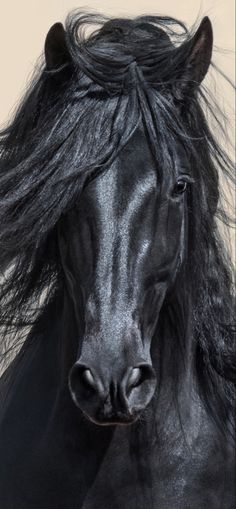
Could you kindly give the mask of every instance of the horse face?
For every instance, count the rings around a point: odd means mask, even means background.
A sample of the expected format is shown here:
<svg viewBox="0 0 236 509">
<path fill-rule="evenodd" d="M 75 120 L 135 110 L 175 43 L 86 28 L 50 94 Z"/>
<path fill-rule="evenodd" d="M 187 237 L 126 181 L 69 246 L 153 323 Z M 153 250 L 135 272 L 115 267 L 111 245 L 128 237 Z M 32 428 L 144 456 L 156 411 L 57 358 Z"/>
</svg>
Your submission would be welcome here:
<svg viewBox="0 0 236 509">
<path fill-rule="evenodd" d="M 68 290 L 74 303 L 80 301 L 79 309 L 83 309 L 84 333 L 79 342 L 78 358 L 70 371 L 69 384 L 73 400 L 89 419 L 98 424 L 132 423 L 150 401 L 156 388 L 156 378 L 151 359 L 151 344 L 161 307 L 167 291 L 174 279 L 180 263 L 183 249 L 184 215 L 184 178 L 181 174 L 181 168 L 186 166 L 180 157 L 176 164 L 178 175 L 159 180 L 156 165 L 145 136 L 138 130 L 107 171 L 90 181 L 84 189 L 78 206 L 66 224 L 67 249 L 64 258 L 64 267 Z"/>
</svg>

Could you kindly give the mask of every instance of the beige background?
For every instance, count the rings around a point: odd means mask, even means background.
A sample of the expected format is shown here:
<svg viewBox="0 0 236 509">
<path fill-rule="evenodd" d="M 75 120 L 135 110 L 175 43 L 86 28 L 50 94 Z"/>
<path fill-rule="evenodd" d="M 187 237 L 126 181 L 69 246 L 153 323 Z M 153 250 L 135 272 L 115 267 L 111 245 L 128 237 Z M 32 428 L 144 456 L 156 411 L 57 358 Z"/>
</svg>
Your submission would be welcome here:
<svg viewBox="0 0 236 509">
<path fill-rule="evenodd" d="M 235 45 L 235 0 L 89 0 L 85 3 L 74 0 L 0 0 L 0 58 L 1 62 L 0 93 L 0 125 L 5 124 L 24 89 L 38 57 L 42 52 L 45 36 L 51 24 L 59 20 L 63 21 L 68 11 L 74 8 L 82 7 L 96 10 L 113 15 L 134 15 L 146 13 L 165 14 L 174 16 L 186 22 L 189 26 L 206 14 L 211 18 L 213 24 L 215 45 L 225 50 L 220 54 L 215 50 L 214 59 L 231 78 L 235 80 L 235 69 L 233 52 Z M 233 108 L 234 96 L 232 90 L 225 88 L 223 82 L 219 87 L 221 94 Z M 232 111 L 228 111 L 231 116 Z"/>
<path fill-rule="evenodd" d="M 216 64 L 235 82 L 235 0 L 87 0 L 87 4 L 75 0 L 0 0 L 0 88 L 0 126 L 3 127 L 9 120 L 19 99 L 24 91 L 38 58 L 42 53 L 46 34 L 51 25 L 58 20 L 63 21 L 70 10 L 76 8 L 84 8 L 88 10 L 94 10 L 115 16 L 125 16 L 143 14 L 165 14 L 178 18 L 191 26 L 205 15 L 209 16 L 213 24 L 215 49 L 213 58 Z M 224 109 L 229 120 L 229 132 L 231 140 L 235 140 L 235 95 L 232 88 L 227 85 L 224 80 L 217 76 L 217 100 Z M 230 204 L 235 208 L 234 194 L 228 194 Z M 226 149 L 235 155 L 229 144 Z M 233 236 L 231 236 L 231 243 L 234 251 L 234 243 Z"/>
</svg>

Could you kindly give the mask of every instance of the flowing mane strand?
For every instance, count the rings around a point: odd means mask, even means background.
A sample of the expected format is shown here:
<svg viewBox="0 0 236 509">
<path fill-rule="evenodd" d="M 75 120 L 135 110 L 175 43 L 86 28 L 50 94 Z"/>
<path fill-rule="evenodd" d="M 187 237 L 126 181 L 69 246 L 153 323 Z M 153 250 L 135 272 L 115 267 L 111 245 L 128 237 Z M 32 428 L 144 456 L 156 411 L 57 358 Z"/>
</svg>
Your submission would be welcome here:
<svg viewBox="0 0 236 509">
<path fill-rule="evenodd" d="M 175 155 L 174 140 L 179 139 L 189 155 L 196 185 L 188 197 L 189 236 L 182 276 L 185 280 L 184 286 L 188 299 L 176 287 L 174 297 L 164 305 L 162 315 L 167 314 L 175 332 L 176 320 L 181 322 L 178 334 L 183 350 L 186 333 L 184 323 L 186 316 L 190 316 L 193 329 L 192 336 L 196 344 L 196 371 L 205 399 L 210 407 L 212 398 L 224 413 L 233 405 L 233 382 L 235 378 L 235 368 L 233 362 L 233 332 L 232 328 L 233 308 L 231 265 L 218 229 L 216 218 L 220 218 L 226 225 L 231 221 L 218 198 L 222 196 L 219 181 L 221 175 L 233 183 L 233 166 L 230 159 L 211 133 L 205 112 L 211 115 L 226 137 L 220 110 L 202 85 L 194 88 L 189 79 L 189 94 L 182 95 L 181 73 L 188 54 L 192 35 L 182 22 L 168 17 L 144 16 L 133 19 L 109 19 L 98 15 L 73 12 L 66 20 L 67 61 L 56 67 L 43 66 L 20 105 L 11 124 L 0 134 L 0 264 L 1 272 L 0 305 L 1 354 L 4 362 L 12 349 L 23 341 L 29 327 L 35 324 L 49 301 L 53 299 L 61 284 L 61 268 L 57 253 L 56 225 L 62 215 L 75 205 L 86 182 L 108 167 L 142 121 L 163 178 L 174 168 Z M 98 28 L 86 37 L 85 28 L 97 24 Z"/>
</svg>

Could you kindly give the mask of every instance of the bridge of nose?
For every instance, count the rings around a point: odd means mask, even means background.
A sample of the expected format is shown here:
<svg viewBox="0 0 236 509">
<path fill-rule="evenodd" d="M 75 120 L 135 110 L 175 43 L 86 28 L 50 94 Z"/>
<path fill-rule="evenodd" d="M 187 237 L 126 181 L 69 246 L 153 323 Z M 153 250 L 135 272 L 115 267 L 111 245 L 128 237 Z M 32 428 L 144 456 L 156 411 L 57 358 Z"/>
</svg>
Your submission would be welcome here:
<svg viewBox="0 0 236 509">
<path fill-rule="evenodd" d="M 124 318 L 120 317 L 115 318 L 111 316 L 109 324 L 109 319 L 105 321 L 102 325 L 92 326 L 86 333 L 81 343 L 80 357 L 78 360 L 82 363 L 87 364 L 100 373 L 101 377 L 111 381 L 114 379 L 121 380 L 129 367 L 134 367 L 141 363 L 150 361 L 150 350 L 146 348 L 139 329 L 134 323 L 125 323 Z"/>
<path fill-rule="evenodd" d="M 144 136 L 139 131 L 130 142 L 130 148 L 124 148 L 109 170 L 101 175 L 91 183 L 86 195 L 89 202 L 89 206 L 93 213 L 94 228 L 90 231 L 94 242 L 93 257 L 93 281 L 98 300 L 112 301 L 112 305 L 116 305 L 117 301 L 124 300 L 132 294 L 136 285 L 142 278 L 142 274 L 145 269 L 145 260 L 150 249 L 156 199 L 157 173 L 152 157 Z M 133 160 L 133 153 L 137 154 L 137 160 Z M 138 149 L 142 143 L 142 150 Z"/>
</svg>

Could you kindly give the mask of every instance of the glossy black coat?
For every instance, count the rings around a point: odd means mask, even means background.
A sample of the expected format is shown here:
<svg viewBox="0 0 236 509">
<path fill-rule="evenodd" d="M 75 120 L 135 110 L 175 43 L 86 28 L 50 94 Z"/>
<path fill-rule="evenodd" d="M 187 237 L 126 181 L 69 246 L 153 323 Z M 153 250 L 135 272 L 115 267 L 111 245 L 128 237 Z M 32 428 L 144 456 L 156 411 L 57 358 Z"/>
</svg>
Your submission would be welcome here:
<svg viewBox="0 0 236 509">
<path fill-rule="evenodd" d="M 0 383 L 0 508 L 6 509 L 235 509 L 235 453 L 231 420 L 234 370 L 231 337 L 231 307 L 230 280 L 223 257 L 222 244 L 217 245 L 214 219 L 218 197 L 218 162 L 225 176 L 229 171 L 224 155 L 212 137 L 198 102 L 197 90 L 208 69 L 212 47 L 211 23 L 205 18 L 194 36 L 175 48 L 167 36 L 170 18 L 116 20 L 106 23 L 87 49 L 78 45 L 74 28 L 84 24 L 79 15 L 65 33 L 61 24 L 54 25 L 47 36 L 45 50 L 47 66 L 11 128 L 2 151 L 0 179 L 0 259 L 3 270 L 17 261 L 10 283 L 0 291 L 0 323 L 22 317 L 30 324 L 30 297 L 42 297 L 43 290 L 51 286 L 51 300 L 42 308 L 20 352 L 4 374 Z M 94 166 L 95 159 L 100 171 L 86 171 Z M 99 167 L 101 153 L 107 163 Z"/>
<path fill-rule="evenodd" d="M 181 414 L 182 428 L 176 406 L 170 398 L 168 363 L 163 369 L 162 391 L 158 399 L 159 388 L 157 383 L 155 395 L 138 421 L 129 426 L 98 426 L 87 419 L 72 400 L 68 384 L 68 374 L 76 358 L 83 358 L 84 363 L 95 366 L 107 382 L 121 370 L 139 360 L 152 362 L 158 375 L 159 363 L 157 346 L 160 332 L 154 332 L 153 313 L 161 306 L 166 293 L 173 283 L 184 251 L 183 238 L 187 234 L 186 213 L 186 194 L 175 195 L 173 178 L 168 178 L 162 187 L 158 181 L 158 172 L 143 134 L 139 130 L 109 170 L 89 183 L 83 193 L 78 209 L 72 211 L 61 222 L 58 235 L 66 282 L 63 292 L 45 311 L 36 331 L 30 334 L 35 337 L 31 345 L 30 337 L 9 371 L 14 373 L 1 424 L 1 457 L 5 458 L 0 477 L 2 508 L 7 509 L 53 509 L 110 509 L 160 508 L 165 509 L 234 508 L 234 451 L 213 424 L 200 400 L 192 371 L 183 372 L 178 410 Z M 176 181 L 191 171 L 182 155 L 177 168 Z M 93 399 L 88 414 L 94 408 Z M 166 341 L 173 339 L 166 334 Z"/>
</svg>

